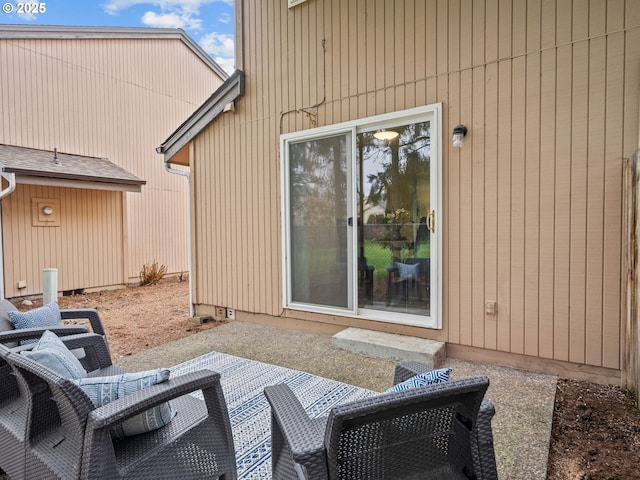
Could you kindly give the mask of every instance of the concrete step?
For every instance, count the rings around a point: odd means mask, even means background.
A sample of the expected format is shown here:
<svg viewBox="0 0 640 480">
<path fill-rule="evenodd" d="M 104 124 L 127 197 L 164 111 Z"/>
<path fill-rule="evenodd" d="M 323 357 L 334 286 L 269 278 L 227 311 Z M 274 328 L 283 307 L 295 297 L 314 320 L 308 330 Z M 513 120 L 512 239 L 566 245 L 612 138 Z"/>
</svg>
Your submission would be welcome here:
<svg viewBox="0 0 640 480">
<path fill-rule="evenodd" d="M 438 368 L 446 357 L 446 343 L 427 339 L 361 329 L 352 327 L 339 332 L 332 337 L 332 343 L 334 347 L 343 350 L 368 355 L 374 357 L 399 361 L 415 361 L 420 362 L 432 368 Z"/>
</svg>

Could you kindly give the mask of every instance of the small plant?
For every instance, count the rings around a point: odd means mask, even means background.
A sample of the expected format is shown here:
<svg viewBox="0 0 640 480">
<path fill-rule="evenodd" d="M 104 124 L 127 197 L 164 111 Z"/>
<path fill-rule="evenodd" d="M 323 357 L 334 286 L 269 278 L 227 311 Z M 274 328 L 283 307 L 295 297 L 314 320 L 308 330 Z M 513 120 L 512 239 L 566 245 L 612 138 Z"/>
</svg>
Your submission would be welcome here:
<svg viewBox="0 0 640 480">
<path fill-rule="evenodd" d="M 166 265 L 160 264 L 155 260 L 150 264 L 144 264 L 140 272 L 139 278 L 140 280 L 139 285 L 142 286 L 155 284 L 161 280 L 166 273 L 167 269 Z"/>
<path fill-rule="evenodd" d="M 633 389 L 626 389 L 626 395 L 629 400 L 637 407 L 639 406 L 638 402 L 638 398 L 635 390 Z"/>
</svg>

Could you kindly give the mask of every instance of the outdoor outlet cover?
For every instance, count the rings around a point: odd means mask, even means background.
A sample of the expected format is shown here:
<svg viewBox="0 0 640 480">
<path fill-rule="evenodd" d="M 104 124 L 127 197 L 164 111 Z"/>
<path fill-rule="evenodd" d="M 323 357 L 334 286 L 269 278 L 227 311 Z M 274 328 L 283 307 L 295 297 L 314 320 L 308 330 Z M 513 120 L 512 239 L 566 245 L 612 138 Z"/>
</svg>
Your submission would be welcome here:
<svg viewBox="0 0 640 480">
<path fill-rule="evenodd" d="M 228 308 L 227 311 L 227 318 L 231 320 L 235 320 L 235 313 L 234 309 L 230 308 Z"/>
<path fill-rule="evenodd" d="M 486 314 L 488 314 L 492 315 L 496 313 L 496 302 L 494 301 L 487 301 L 485 304 L 485 310 Z"/>
</svg>

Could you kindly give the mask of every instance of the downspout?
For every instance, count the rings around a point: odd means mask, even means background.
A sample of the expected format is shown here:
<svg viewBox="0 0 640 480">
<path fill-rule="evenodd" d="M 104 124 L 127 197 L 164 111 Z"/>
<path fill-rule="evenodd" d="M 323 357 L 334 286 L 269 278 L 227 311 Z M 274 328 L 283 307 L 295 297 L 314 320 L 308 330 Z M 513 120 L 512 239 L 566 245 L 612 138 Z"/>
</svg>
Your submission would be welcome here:
<svg viewBox="0 0 640 480">
<path fill-rule="evenodd" d="M 8 173 L 0 170 L 0 176 L 5 179 L 9 183 L 8 187 L 0 192 L 0 298 L 5 299 L 4 276 L 4 257 L 3 244 L 2 215 L 1 200 L 10 194 L 15 190 L 16 183 L 15 178 L 15 173 Z"/>
<path fill-rule="evenodd" d="M 185 177 L 187 179 L 188 193 L 188 203 L 187 207 L 188 213 L 188 246 L 189 282 L 189 297 L 190 317 L 195 317 L 195 310 L 193 300 L 193 291 L 192 268 L 192 255 L 191 232 L 192 225 L 191 216 L 191 193 L 190 174 L 189 172 L 176 169 L 170 167 L 169 163 L 165 159 L 164 165 L 167 172 Z"/>
</svg>

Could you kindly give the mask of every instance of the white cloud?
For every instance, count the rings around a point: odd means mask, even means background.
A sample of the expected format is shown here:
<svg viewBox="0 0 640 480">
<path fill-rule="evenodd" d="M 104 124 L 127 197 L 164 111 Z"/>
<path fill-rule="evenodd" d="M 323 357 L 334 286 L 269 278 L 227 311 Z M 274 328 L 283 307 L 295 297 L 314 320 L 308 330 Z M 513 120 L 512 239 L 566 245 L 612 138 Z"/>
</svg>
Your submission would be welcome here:
<svg viewBox="0 0 640 480">
<path fill-rule="evenodd" d="M 145 5 L 149 7 L 142 16 L 141 21 L 146 26 L 162 28 L 181 28 L 187 31 L 192 35 L 194 31 L 203 31 L 205 21 L 200 16 L 200 8 L 204 5 L 215 3 L 223 3 L 232 7 L 235 0 L 107 0 L 102 5 L 105 11 L 112 15 L 117 15 L 122 11 L 135 6 Z M 235 69 L 235 40 L 233 34 L 212 32 L 203 35 L 199 42 L 202 47 L 225 71 L 232 73 Z M 215 19 L 221 26 L 231 24 L 234 17 L 226 12 L 220 12 Z M 229 27 L 221 27 L 225 29 Z"/>
<path fill-rule="evenodd" d="M 146 11 L 142 18 L 142 23 L 150 27 L 171 28 L 179 28 L 195 30 L 201 29 L 202 24 L 202 20 L 186 15 L 182 15 L 175 13 L 168 13 L 160 14 L 150 11 Z"/>
<path fill-rule="evenodd" d="M 218 2 L 227 4 L 228 5 L 233 5 L 233 0 L 109 0 L 102 5 L 106 12 L 115 15 L 120 11 L 136 5 L 153 5 L 158 7 L 162 10 L 192 12 L 197 12 L 201 5 Z"/>
<path fill-rule="evenodd" d="M 232 21 L 232 17 L 231 16 L 227 14 L 224 14 L 217 17 L 217 21 L 222 24 L 228 24 Z"/>
<path fill-rule="evenodd" d="M 230 58 L 214 57 L 215 62 L 221 67 L 229 74 L 232 74 L 235 70 L 235 62 L 234 58 Z"/>
<path fill-rule="evenodd" d="M 213 32 L 205 35 L 201 38 L 199 43 L 206 52 L 213 56 L 228 57 L 234 58 L 234 36 L 229 34 L 221 34 Z"/>
<path fill-rule="evenodd" d="M 227 72 L 231 74 L 235 69 L 235 43 L 234 36 L 229 34 L 222 34 L 214 32 L 205 35 L 200 39 L 199 43 L 206 52 L 213 57 L 216 62 Z"/>
</svg>

